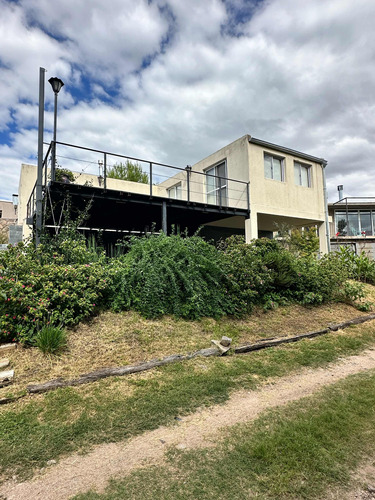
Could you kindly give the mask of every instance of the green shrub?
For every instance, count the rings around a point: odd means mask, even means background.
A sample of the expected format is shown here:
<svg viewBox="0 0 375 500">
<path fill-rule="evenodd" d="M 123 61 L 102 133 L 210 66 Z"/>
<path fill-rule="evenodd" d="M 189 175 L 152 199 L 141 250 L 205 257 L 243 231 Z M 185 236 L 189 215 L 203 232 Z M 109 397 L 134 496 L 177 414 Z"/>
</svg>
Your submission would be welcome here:
<svg viewBox="0 0 375 500">
<path fill-rule="evenodd" d="M 47 325 L 41 328 L 35 338 L 35 346 L 39 348 L 44 354 L 54 354 L 66 347 L 66 332 L 59 327 Z"/>
<path fill-rule="evenodd" d="M 49 324 L 54 325 L 72 325 L 91 315 L 104 300 L 105 290 L 107 286 L 107 277 L 106 268 L 100 261 L 89 264 L 65 264 L 63 256 L 55 254 L 51 256 L 51 264 L 49 254 L 43 254 L 41 247 L 37 251 L 31 246 L 20 244 L 0 254 L 0 341 L 19 341 L 24 343 L 32 341 L 41 325 Z"/>
<path fill-rule="evenodd" d="M 113 264 L 113 282 L 111 286 L 112 308 L 117 311 L 131 308 L 140 312 L 148 318 L 153 318 L 166 314 L 195 319 L 205 316 L 218 317 L 235 311 L 231 300 L 223 256 L 216 248 L 199 237 L 182 237 L 178 235 L 168 236 L 161 234 L 140 238 L 133 238 L 130 243 L 130 250 L 126 255 Z"/>
<path fill-rule="evenodd" d="M 244 310 L 250 311 L 252 304 L 259 304 L 267 308 L 274 308 L 289 301 L 293 301 L 305 304 L 319 304 L 335 298 L 338 294 L 342 285 L 347 278 L 347 272 L 345 267 L 336 255 L 326 255 L 319 259 L 314 255 L 299 257 L 282 246 L 275 240 L 263 239 L 255 240 L 247 245 L 242 237 L 234 236 L 222 243 L 221 248 L 226 257 L 227 267 L 232 277 Z"/>
<path fill-rule="evenodd" d="M 365 252 L 362 252 L 358 255 L 349 248 L 342 245 L 336 253 L 347 270 L 350 278 L 360 281 L 375 284 L 375 261 L 369 257 Z"/>
</svg>

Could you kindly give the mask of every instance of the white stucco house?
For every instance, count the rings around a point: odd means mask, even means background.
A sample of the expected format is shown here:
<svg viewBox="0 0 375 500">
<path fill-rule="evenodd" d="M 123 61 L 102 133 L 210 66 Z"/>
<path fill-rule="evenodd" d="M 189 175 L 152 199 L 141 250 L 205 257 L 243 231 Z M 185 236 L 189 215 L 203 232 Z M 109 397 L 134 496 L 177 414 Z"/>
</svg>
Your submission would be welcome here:
<svg viewBox="0 0 375 500">
<path fill-rule="evenodd" d="M 49 161 L 45 159 L 43 191 L 55 208 L 68 192 L 78 209 L 91 198 L 92 202 L 91 216 L 85 231 L 101 230 L 105 232 L 145 232 L 152 224 L 168 233 L 172 225 L 183 230 L 187 227 L 190 234 L 199 227 L 203 227 L 202 233 L 217 238 L 236 233 L 244 234 L 247 241 L 262 236 L 272 236 L 280 223 L 295 227 L 318 226 L 321 253 L 329 250 L 328 216 L 325 183 L 325 168 L 327 163 L 324 159 L 260 140 L 249 135 L 245 135 L 191 166 L 183 168 L 132 158 L 148 173 L 148 184 L 144 184 L 107 178 L 105 174 L 109 156 L 114 156 L 113 161 L 126 161 L 129 157 L 57 142 L 57 151 L 67 149 L 104 158 L 104 176 L 77 172 L 75 182 L 68 184 L 49 180 L 50 170 L 45 168 Z M 24 235 L 28 234 L 35 210 L 35 187 L 37 168 L 31 165 L 22 165 L 19 190 L 19 223 L 24 223 Z M 64 160 L 63 167 L 74 171 L 75 163 Z M 59 217 L 50 217 L 46 225 L 53 226 Z"/>
</svg>

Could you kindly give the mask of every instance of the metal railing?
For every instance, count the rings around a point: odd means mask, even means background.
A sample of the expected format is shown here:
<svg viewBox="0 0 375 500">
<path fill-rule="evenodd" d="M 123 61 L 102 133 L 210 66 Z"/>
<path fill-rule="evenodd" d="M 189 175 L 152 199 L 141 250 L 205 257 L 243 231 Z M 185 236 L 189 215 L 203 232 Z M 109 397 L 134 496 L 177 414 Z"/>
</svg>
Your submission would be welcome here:
<svg viewBox="0 0 375 500">
<path fill-rule="evenodd" d="M 189 166 L 183 168 L 92 148 L 85 147 L 56 141 L 56 157 L 59 167 L 72 171 L 75 175 L 74 183 L 86 185 L 104 190 L 116 190 L 147 195 L 152 198 L 157 197 L 181 200 L 191 203 L 202 203 L 223 209 L 227 208 L 245 210 L 250 211 L 250 202 L 249 183 L 231 178 L 209 174 L 203 171 L 194 170 Z M 114 166 L 119 163 L 131 162 L 138 167 L 139 172 L 143 173 L 143 180 L 148 182 L 122 181 L 112 177 L 110 173 Z M 48 166 L 53 147 L 53 141 L 49 146 L 43 162 L 43 193 L 45 193 L 51 179 L 51 170 Z M 30 221 L 35 213 L 36 203 L 36 184 L 31 193 L 27 207 L 27 216 Z M 96 169 L 99 175 L 91 172 Z"/>
<path fill-rule="evenodd" d="M 32 220 L 35 214 L 36 210 L 36 195 L 37 181 L 36 181 L 30 195 L 29 199 L 27 203 L 27 220 L 29 224 L 32 224 Z M 48 161 L 52 151 L 52 142 L 48 148 L 47 152 L 44 157 L 43 161 L 42 170 L 42 191 L 44 195 L 48 180 Z"/>
</svg>

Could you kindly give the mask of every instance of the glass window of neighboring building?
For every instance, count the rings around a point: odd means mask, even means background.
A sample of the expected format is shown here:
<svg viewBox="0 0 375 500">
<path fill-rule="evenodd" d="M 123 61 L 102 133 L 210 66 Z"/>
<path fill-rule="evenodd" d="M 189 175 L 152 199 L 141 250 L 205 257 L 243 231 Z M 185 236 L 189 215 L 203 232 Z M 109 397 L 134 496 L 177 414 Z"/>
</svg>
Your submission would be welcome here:
<svg viewBox="0 0 375 500">
<path fill-rule="evenodd" d="M 370 211 L 366 212 L 360 211 L 360 224 L 361 234 L 365 234 L 366 236 L 370 236 L 374 233 L 372 233 L 371 213 Z"/>
<path fill-rule="evenodd" d="M 375 220 L 375 211 L 355 210 L 349 210 L 348 212 L 344 211 L 335 211 L 335 226 L 336 234 L 340 236 L 371 236 L 374 234 Z"/>
</svg>

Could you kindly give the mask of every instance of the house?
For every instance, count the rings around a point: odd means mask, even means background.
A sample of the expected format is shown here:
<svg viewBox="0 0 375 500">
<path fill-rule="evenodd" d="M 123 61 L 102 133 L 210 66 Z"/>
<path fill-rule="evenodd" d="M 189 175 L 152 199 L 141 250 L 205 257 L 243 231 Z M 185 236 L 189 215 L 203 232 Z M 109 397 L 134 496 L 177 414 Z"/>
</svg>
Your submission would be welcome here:
<svg viewBox="0 0 375 500">
<path fill-rule="evenodd" d="M 45 221 L 45 225 L 54 229 L 60 219 L 66 194 L 70 196 L 72 205 L 77 209 L 83 209 L 87 201 L 91 199 L 90 219 L 82 229 L 86 233 L 100 230 L 110 241 L 124 234 L 146 233 L 153 226 L 168 233 L 173 227 L 193 233 L 201 227 L 201 234 L 216 239 L 233 234 L 243 234 L 248 242 L 254 238 L 265 236 L 271 237 L 280 224 L 295 227 L 317 226 L 319 235 L 321 252 L 327 252 L 329 247 L 328 217 L 325 193 L 325 160 L 246 135 L 193 165 L 182 168 L 124 156 L 63 143 L 57 143 L 57 161 L 64 161 L 64 167 L 74 171 L 81 162 L 98 164 L 101 169 L 98 175 L 77 172 L 73 183 L 50 181 L 51 174 L 47 155 L 44 163 L 43 180 L 44 200 L 51 213 Z M 36 166 L 21 165 L 19 216 L 27 234 L 27 225 L 33 222 L 35 211 L 35 194 Z M 148 175 L 148 183 L 144 184 L 108 178 L 105 171 L 114 163 L 128 160 L 137 162 Z"/>
<path fill-rule="evenodd" d="M 16 225 L 18 217 L 17 212 L 17 196 L 13 194 L 13 201 L 0 200 L 0 231 L 1 239 L 0 243 L 16 243 L 19 239 L 19 232 L 20 228 Z"/>
<path fill-rule="evenodd" d="M 341 246 L 346 246 L 358 254 L 364 252 L 371 258 L 375 259 L 375 197 L 344 197 L 341 194 L 339 201 L 328 204 L 330 223 L 330 232 L 331 246 L 332 250 L 336 250 Z M 339 189 L 340 194 L 343 190 Z"/>
</svg>

